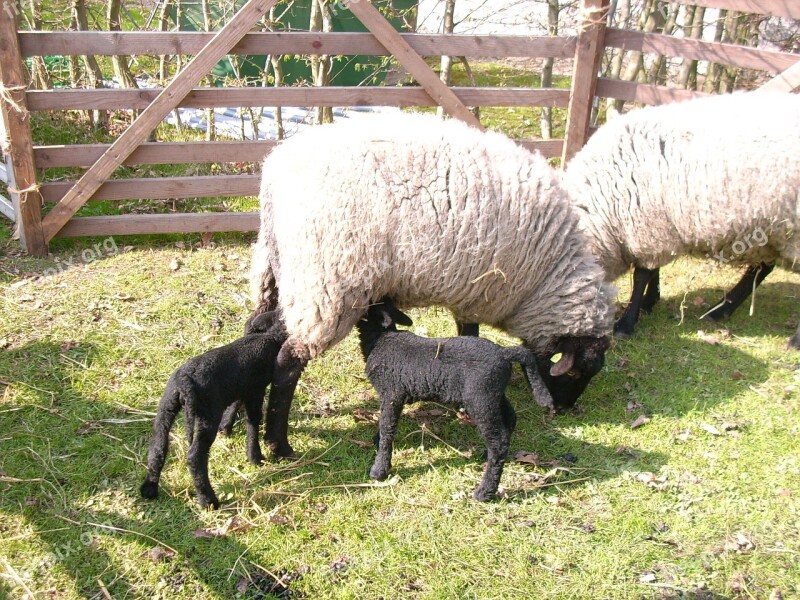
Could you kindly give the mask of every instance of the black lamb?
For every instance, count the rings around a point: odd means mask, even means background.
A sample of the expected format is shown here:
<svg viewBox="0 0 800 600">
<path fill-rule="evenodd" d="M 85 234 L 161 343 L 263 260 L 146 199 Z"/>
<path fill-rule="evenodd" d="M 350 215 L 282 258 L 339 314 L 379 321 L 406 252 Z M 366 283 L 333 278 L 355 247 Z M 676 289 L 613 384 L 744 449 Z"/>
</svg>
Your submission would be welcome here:
<svg viewBox="0 0 800 600">
<path fill-rule="evenodd" d="M 159 480 L 167 454 L 170 430 L 181 407 L 184 406 L 187 436 L 190 445 L 187 456 L 189 469 L 201 506 L 219 508 L 219 501 L 208 478 L 208 457 L 224 412 L 241 401 L 245 406 L 248 460 L 259 465 L 264 459 L 258 439 L 265 391 L 272 379 L 274 361 L 286 337 L 285 328 L 275 312 L 267 312 L 249 322 L 244 336 L 226 345 L 192 358 L 171 375 L 159 404 L 154 425 L 154 434 L 148 454 L 148 473 L 140 488 L 141 495 L 146 498 L 157 497 Z"/>
<path fill-rule="evenodd" d="M 517 415 L 504 393 L 512 373 L 512 360 L 521 364 L 532 387 L 537 404 L 552 410 L 553 400 L 539 376 L 534 354 L 523 347 L 501 347 L 485 339 L 476 337 L 437 338 L 423 338 L 406 331 L 397 331 L 395 324 L 412 325 L 411 319 L 396 308 L 390 300 L 384 299 L 381 303 L 373 305 L 358 323 L 361 349 L 366 362 L 366 374 L 380 396 L 380 409 L 377 457 L 370 470 L 370 477 L 380 481 L 387 477 L 391 467 L 392 445 L 404 404 L 424 400 L 436 400 L 463 406 L 477 427 L 487 447 L 487 464 L 482 480 L 472 496 L 479 501 L 489 500 L 497 491 Z"/>
</svg>

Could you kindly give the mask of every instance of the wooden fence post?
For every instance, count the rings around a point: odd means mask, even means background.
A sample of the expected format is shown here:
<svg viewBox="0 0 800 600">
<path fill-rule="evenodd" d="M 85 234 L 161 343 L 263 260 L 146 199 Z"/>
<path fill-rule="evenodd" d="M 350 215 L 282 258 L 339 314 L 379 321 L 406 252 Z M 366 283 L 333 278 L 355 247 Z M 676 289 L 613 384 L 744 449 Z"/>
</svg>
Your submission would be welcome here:
<svg viewBox="0 0 800 600">
<path fill-rule="evenodd" d="M 42 198 L 38 189 L 29 114 L 26 105 L 26 82 L 17 30 L 17 9 L 15 3 L 8 1 L 0 9 L 0 110 L 9 143 L 8 153 L 10 157 L 9 190 L 15 213 L 17 233 L 28 253 L 39 256 L 46 255 L 48 250 L 42 228 Z"/>
<path fill-rule="evenodd" d="M 562 161 L 563 168 L 585 143 L 588 138 L 592 106 L 595 94 L 600 63 L 605 47 L 604 43 L 609 0 L 583 0 L 581 4 L 581 21 L 575 56 Z"/>
</svg>

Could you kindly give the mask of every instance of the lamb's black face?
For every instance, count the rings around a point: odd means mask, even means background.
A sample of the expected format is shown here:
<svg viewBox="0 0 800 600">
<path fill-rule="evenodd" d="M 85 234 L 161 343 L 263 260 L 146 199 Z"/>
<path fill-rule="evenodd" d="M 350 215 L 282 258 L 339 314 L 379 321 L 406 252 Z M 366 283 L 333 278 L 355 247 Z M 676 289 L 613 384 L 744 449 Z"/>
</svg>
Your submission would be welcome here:
<svg viewBox="0 0 800 600">
<path fill-rule="evenodd" d="M 559 411 L 563 411 L 572 407 L 588 385 L 593 376 L 599 372 L 604 365 L 605 353 L 609 346 L 608 338 L 577 337 L 579 338 L 562 338 L 552 354 L 542 355 L 537 355 L 537 364 L 539 372 L 545 384 L 553 397 L 555 408 Z M 553 363 L 553 357 L 560 359 Z"/>
</svg>

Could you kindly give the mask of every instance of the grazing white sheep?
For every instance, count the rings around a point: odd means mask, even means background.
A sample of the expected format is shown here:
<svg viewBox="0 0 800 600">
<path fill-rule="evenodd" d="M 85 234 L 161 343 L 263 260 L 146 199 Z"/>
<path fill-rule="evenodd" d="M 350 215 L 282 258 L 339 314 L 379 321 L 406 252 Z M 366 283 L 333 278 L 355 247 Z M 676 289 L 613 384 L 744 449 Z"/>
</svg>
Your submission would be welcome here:
<svg viewBox="0 0 800 600">
<path fill-rule="evenodd" d="M 633 111 L 602 126 L 566 167 L 565 182 L 576 204 L 593 249 L 609 280 L 614 280 L 633 264 L 636 268 L 631 303 L 615 329 L 618 334 L 631 335 L 641 308 L 648 310 L 659 300 L 658 268 L 683 255 L 713 258 L 725 264 L 749 266 L 745 276 L 707 317 L 717 320 L 730 315 L 777 263 L 794 270 L 800 270 L 800 237 L 796 236 L 800 206 L 800 95 L 755 92 L 711 97 Z M 800 347 L 800 331 L 790 339 L 789 346 Z"/>
<path fill-rule="evenodd" d="M 440 305 L 449 308 L 460 321 L 491 324 L 521 338 L 539 356 L 541 373 L 558 407 L 570 406 L 602 366 L 611 326 L 613 289 L 603 282 L 603 272 L 590 253 L 558 175 L 539 154 L 533 154 L 498 134 L 477 131 L 457 121 L 441 121 L 431 116 L 405 114 L 355 123 L 345 122 L 319 127 L 283 142 L 264 161 L 261 192 L 262 222 L 253 257 L 251 283 L 258 312 L 280 308 L 289 336 L 277 360 L 283 382 L 274 381 L 267 421 L 267 442 L 278 455 L 292 453 L 286 437 L 289 404 L 296 381 L 306 362 L 345 337 L 373 300 L 389 295 L 402 307 Z M 556 364 L 549 363 L 554 353 L 562 356 Z"/>
</svg>

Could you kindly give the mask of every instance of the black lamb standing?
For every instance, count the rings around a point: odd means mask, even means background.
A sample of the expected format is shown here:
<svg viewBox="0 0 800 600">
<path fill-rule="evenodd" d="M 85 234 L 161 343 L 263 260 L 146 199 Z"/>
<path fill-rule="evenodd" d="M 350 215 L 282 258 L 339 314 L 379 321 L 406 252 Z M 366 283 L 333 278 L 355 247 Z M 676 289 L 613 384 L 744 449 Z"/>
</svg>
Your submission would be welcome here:
<svg viewBox="0 0 800 600">
<path fill-rule="evenodd" d="M 367 376 L 380 396 L 380 411 L 377 456 L 370 470 L 370 477 L 380 481 L 387 477 L 391 467 L 392 445 L 404 404 L 424 400 L 434 400 L 463 406 L 475 424 L 487 447 L 487 464 L 482 480 L 472 496 L 479 501 L 489 500 L 497 491 L 517 415 L 504 393 L 512 373 L 512 361 L 522 364 L 539 406 L 553 409 L 553 400 L 539 376 L 534 354 L 524 347 L 503 347 L 479 337 L 424 338 L 407 331 L 398 331 L 395 324 L 412 325 L 411 319 L 395 307 L 391 300 L 385 298 L 379 303 L 371 306 L 366 314 L 358 323 L 361 349 L 365 359 Z"/>
<path fill-rule="evenodd" d="M 210 483 L 208 472 L 209 450 L 216 437 L 219 425 L 226 410 L 234 410 L 240 401 L 244 406 L 246 415 L 247 453 L 250 463 L 259 464 L 264 460 L 258 439 L 265 391 L 272 379 L 274 361 L 286 337 L 284 326 L 275 312 L 260 314 L 246 325 L 246 335 L 228 344 L 192 358 L 172 373 L 160 402 L 154 422 L 154 434 L 148 453 L 147 475 L 140 488 L 141 495 L 146 498 L 157 497 L 159 480 L 167 454 L 170 430 L 180 409 L 184 406 L 187 437 L 190 445 L 187 456 L 189 469 L 198 495 L 198 501 L 204 507 L 219 508 L 219 501 Z"/>
</svg>

